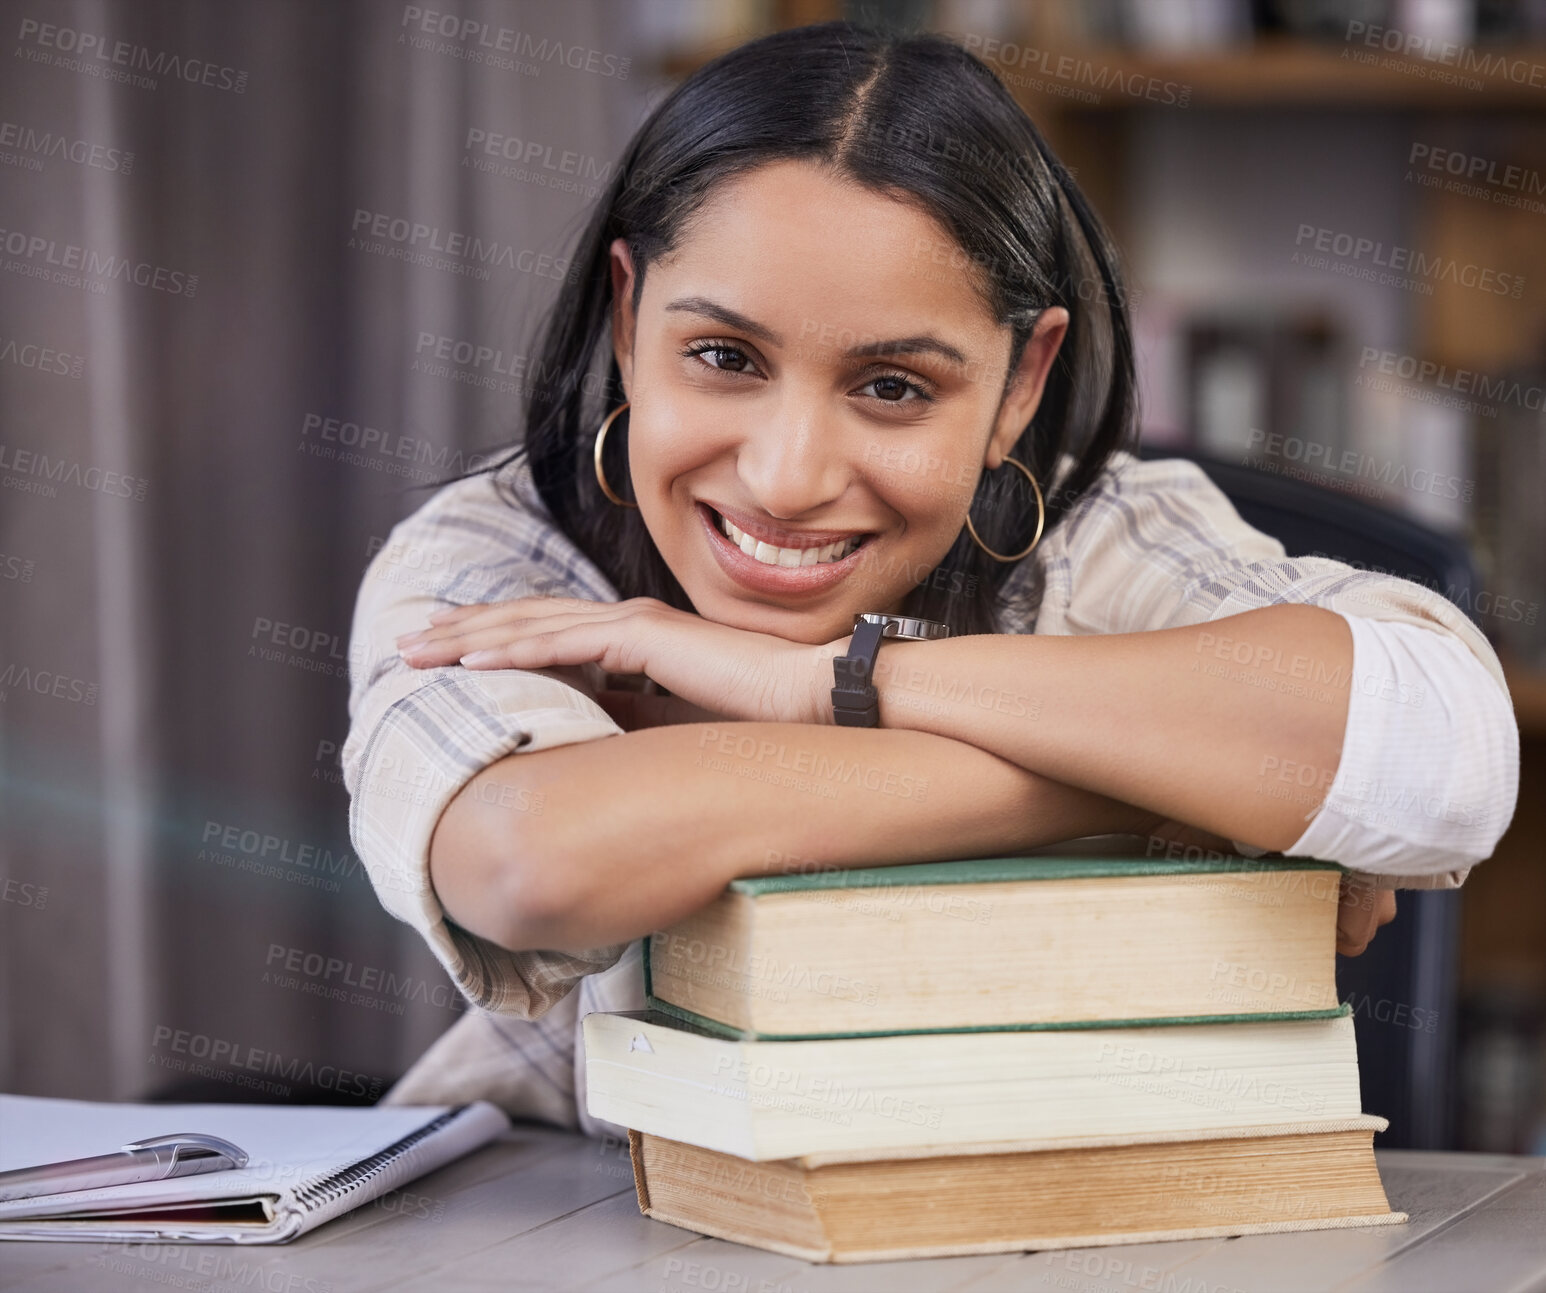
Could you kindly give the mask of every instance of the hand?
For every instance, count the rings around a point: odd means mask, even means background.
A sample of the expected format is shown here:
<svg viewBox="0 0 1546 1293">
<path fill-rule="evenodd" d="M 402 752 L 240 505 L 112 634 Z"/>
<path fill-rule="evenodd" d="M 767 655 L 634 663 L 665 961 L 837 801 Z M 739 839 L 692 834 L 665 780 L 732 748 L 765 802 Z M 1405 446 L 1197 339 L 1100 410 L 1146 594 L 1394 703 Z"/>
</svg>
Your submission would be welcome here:
<svg viewBox="0 0 1546 1293">
<path fill-rule="evenodd" d="M 1393 920 L 1396 914 L 1396 903 L 1394 890 L 1377 888 L 1348 874 L 1342 876 L 1337 926 L 1337 952 L 1346 956 L 1361 955 L 1372 940 L 1377 929 Z"/>
<path fill-rule="evenodd" d="M 679 700 L 727 719 L 823 723 L 832 684 L 831 659 L 845 648 L 842 642 L 815 646 L 718 624 L 648 597 L 601 603 L 584 599 L 528 597 L 505 602 L 448 608 L 430 615 L 431 628 L 398 638 L 397 645 L 407 664 L 427 668 L 460 663 L 470 669 L 538 669 L 596 662 L 606 673 L 647 675 Z M 642 716 L 644 707 L 627 703 Z"/>
</svg>

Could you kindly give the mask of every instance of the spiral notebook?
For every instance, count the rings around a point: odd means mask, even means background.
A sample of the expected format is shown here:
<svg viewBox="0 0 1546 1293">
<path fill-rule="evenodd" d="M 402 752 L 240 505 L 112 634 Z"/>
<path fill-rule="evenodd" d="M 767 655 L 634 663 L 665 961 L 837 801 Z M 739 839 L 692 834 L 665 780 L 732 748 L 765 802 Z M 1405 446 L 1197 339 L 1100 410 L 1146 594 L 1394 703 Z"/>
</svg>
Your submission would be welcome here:
<svg viewBox="0 0 1546 1293">
<path fill-rule="evenodd" d="M 118 1104 L 0 1094 L 0 1170 L 108 1153 L 133 1140 L 194 1131 L 230 1139 L 250 1155 L 246 1167 L 205 1174 L 0 1202 L 0 1239 L 262 1244 L 285 1242 L 488 1143 L 510 1126 L 506 1114 L 486 1101 L 459 1106 L 392 1106 L 361 1108 L 208 1104 Z"/>
</svg>

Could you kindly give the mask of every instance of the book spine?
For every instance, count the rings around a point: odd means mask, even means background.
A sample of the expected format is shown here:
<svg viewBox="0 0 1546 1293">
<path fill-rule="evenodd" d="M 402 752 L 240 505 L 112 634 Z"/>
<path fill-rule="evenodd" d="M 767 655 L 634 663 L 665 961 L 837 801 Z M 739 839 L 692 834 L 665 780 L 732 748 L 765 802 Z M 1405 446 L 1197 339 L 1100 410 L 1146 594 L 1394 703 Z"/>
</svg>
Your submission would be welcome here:
<svg viewBox="0 0 1546 1293">
<path fill-rule="evenodd" d="M 1287 1022 L 1342 1018 L 1352 1013 L 1352 1006 L 1346 1002 L 1319 1010 L 1244 1013 L 1103 1020 L 1085 1020 L 1037 1023 L 846 1032 L 808 1033 L 763 1033 L 740 1029 L 656 997 L 650 990 L 646 979 L 646 1008 L 680 1021 L 702 1032 L 727 1040 L 747 1042 L 789 1042 L 843 1040 L 890 1036 L 923 1036 L 960 1033 L 1039 1032 L 1148 1028 Z"/>
</svg>

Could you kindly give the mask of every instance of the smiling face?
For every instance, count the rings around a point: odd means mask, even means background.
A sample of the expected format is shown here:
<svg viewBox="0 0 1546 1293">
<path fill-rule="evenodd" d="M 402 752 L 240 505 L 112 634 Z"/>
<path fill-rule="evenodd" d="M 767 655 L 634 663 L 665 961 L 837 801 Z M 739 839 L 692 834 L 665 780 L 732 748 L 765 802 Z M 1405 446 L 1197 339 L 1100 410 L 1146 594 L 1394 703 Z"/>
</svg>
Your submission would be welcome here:
<svg viewBox="0 0 1546 1293">
<path fill-rule="evenodd" d="M 960 250 L 942 225 L 913 205 L 838 180 L 814 163 L 770 163 L 723 184 L 693 220 L 674 253 L 650 265 L 636 316 L 631 308 L 634 269 L 622 239 L 612 245 L 614 348 L 630 403 L 627 431 L 631 485 L 652 538 L 700 615 L 723 624 L 819 644 L 847 636 L 857 611 L 897 611 L 912 588 L 930 575 L 961 531 L 980 470 L 997 468 L 1029 422 L 1068 319 L 1062 308 L 1045 310 L 1006 394 L 1011 339 L 967 279 Z"/>
</svg>

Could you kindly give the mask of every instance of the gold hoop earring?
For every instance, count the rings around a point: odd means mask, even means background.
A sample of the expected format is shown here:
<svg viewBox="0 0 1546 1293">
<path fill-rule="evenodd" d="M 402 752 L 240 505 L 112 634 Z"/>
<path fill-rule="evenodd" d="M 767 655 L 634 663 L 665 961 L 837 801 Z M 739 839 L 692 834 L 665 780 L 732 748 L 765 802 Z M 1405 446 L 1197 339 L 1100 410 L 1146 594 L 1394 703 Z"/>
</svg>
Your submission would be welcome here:
<svg viewBox="0 0 1546 1293">
<path fill-rule="evenodd" d="M 971 519 L 969 509 L 966 518 L 966 526 L 971 538 L 986 555 L 999 562 L 1008 562 L 1020 560 L 1034 550 L 1043 534 L 1046 516 L 1046 512 L 1042 493 L 1034 476 L 1026 466 L 1018 460 L 1006 455 L 1003 461 L 1018 468 L 1028 479 L 1035 494 L 1038 510 L 1038 520 L 1034 537 L 1029 545 L 1019 553 L 1007 556 L 993 551 L 984 544 L 977 533 Z"/>
<path fill-rule="evenodd" d="M 594 464 L 597 481 L 604 495 L 614 504 L 625 507 L 637 508 L 639 504 L 622 499 L 611 488 L 605 478 L 602 462 L 603 448 L 606 436 L 612 424 L 619 415 L 629 408 L 629 402 L 625 402 L 607 416 L 596 434 L 594 446 Z"/>
</svg>

